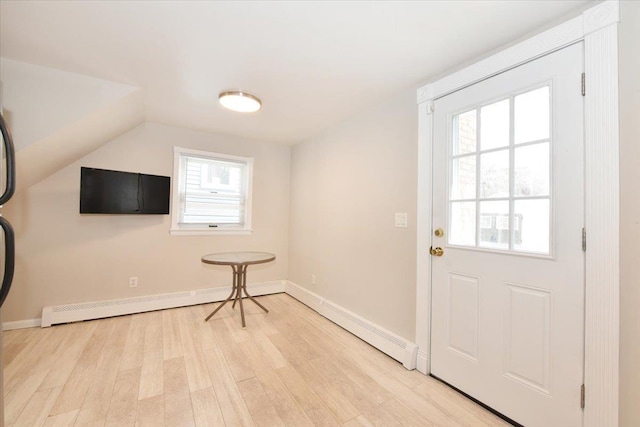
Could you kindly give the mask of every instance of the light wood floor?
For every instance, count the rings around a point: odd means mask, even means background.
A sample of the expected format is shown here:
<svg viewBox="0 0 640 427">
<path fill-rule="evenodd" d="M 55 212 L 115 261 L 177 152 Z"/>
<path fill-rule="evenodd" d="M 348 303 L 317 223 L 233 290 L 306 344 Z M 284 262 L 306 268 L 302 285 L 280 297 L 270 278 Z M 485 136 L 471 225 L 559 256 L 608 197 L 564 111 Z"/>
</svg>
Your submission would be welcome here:
<svg viewBox="0 0 640 427">
<path fill-rule="evenodd" d="M 56 326 L 45 329 L 35 328 L 5 332 L 4 339 L 5 418 L 7 426 L 171 426 L 309 426 L 313 425 L 350 426 L 505 426 L 502 420 L 438 382 L 415 371 L 407 371 L 401 365 L 285 294 L 259 297 L 271 312 L 267 315 L 251 302 L 247 302 L 247 330 L 242 330 L 238 311 L 227 306 L 206 324 L 202 320 L 217 304 L 190 307 Z"/>
</svg>

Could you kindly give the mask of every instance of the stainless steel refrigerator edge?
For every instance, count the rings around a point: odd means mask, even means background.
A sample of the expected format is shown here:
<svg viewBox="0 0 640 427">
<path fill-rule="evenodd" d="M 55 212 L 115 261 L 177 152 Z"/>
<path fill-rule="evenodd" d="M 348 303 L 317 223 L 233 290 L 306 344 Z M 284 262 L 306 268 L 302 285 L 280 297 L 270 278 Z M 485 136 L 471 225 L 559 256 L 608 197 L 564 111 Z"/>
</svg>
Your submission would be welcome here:
<svg viewBox="0 0 640 427">
<path fill-rule="evenodd" d="M 3 269 L 3 278 L 0 290 L 0 367 L 2 367 L 2 312 L 1 308 L 10 290 L 13 278 L 15 261 L 15 245 L 14 232 L 12 226 L 6 219 L 2 217 L 1 208 L 13 195 L 15 191 L 15 153 L 13 143 L 9 129 L 2 114 L 2 86 L 0 82 L 0 128 L 2 148 L 0 151 L 4 164 L 0 162 L 0 188 L 4 188 L 0 200 L 0 225 L 4 234 L 2 238 L 3 247 L 0 259 Z M 4 384 L 2 370 L 0 368 L 0 383 L 3 387 L 0 393 L 0 427 L 4 427 Z"/>
</svg>

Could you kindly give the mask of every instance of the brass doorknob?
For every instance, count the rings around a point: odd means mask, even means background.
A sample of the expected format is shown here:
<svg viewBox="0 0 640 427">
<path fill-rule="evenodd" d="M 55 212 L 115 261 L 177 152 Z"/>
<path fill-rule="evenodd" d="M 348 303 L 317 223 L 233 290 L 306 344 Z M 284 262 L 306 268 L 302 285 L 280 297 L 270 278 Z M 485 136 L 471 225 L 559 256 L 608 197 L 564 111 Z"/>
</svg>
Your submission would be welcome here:
<svg viewBox="0 0 640 427">
<path fill-rule="evenodd" d="M 439 257 L 443 255 L 444 251 L 441 247 L 437 247 L 435 248 L 431 247 L 430 250 L 430 254 L 434 256 L 438 256 Z"/>
</svg>

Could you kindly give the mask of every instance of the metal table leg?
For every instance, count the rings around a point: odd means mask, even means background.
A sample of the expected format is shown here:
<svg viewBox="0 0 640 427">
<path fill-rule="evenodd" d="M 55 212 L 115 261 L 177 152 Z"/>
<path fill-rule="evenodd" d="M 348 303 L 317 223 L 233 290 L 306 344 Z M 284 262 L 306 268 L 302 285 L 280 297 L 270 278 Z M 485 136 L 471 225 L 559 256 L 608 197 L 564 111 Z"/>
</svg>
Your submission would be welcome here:
<svg viewBox="0 0 640 427">
<path fill-rule="evenodd" d="M 243 329 L 246 329 L 246 322 L 244 313 L 243 302 L 244 297 L 242 295 L 243 292 L 249 299 L 267 313 L 270 312 L 266 308 L 247 292 L 246 285 L 246 272 L 248 265 L 232 265 L 233 275 L 233 284 L 231 293 L 228 298 L 221 303 L 210 315 L 206 317 L 205 322 L 209 320 L 214 315 L 228 302 L 233 298 L 232 308 L 235 308 L 236 303 L 238 303 L 240 307 L 242 325 Z"/>
<path fill-rule="evenodd" d="M 240 290 L 241 292 L 244 291 L 245 295 L 252 301 L 267 313 L 270 312 L 265 307 L 256 300 L 249 294 L 248 293 L 246 287 L 246 275 L 244 275 L 242 283 L 241 281 Z"/>
<path fill-rule="evenodd" d="M 234 272 L 233 277 L 232 291 L 227 299 L 222 302 L 213 312 L 206 317 L 204 321 L 206 322 L 220 310 L 226 303 L 230 301 L 233 296 L 235 292 L 235 297 L 234 301 L 233 306 L 235 306 L 235 302 L 237 301 L 240 288 L 239 289 L 237 277 L 236 269 L 232 266 Z"/>
</svg>

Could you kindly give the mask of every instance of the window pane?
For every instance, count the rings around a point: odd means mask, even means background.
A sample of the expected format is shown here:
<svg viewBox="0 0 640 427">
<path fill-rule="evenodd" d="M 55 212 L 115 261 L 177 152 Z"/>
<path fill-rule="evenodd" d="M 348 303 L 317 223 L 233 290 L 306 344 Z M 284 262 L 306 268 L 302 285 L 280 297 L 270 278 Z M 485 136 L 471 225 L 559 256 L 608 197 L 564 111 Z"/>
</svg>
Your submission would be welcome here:
<svg viewBox="0 0 640 427">
<path fill-rule="evenodd" d="M 476 202 L 452 202 L 450 206 L 449 243 L 454 245 L 475 246 L 476 242 Z"/>
<path fill-rule="evenodd" d="M 244 194 L 246 165 L 230 161 L 218 160 L 210 158 L 184 156 L 184 181 L 181 198 L 181 209 L 179 223 L 188 224 L 235 224 L 240 225 L 244 223 L 244 209 L 245 205 Z"/>
<path fill-rule="evenodd" d="M 458 158 L 453 160 L 452 175 L 451 199 L 471 199 L 475 198 L 476 192 L 476 156 L 474 155 Z"/>
<path fill-rule="evenodd" d="M 515 97 L 514 105 L 515 115 L 514 120 L 515 142 L 516 144 L 545 139 L 548 139 L 550 134 L 549 121 L 550 114 L 549 109 L 549 86 L 544 87 L 522 94 Z"/>
<path fill-rule="evenodd" d="M 509 249 L 509 201 L 486 201 L 480 203 L 480 223 L 479 246 L 487 248 Z"/>
<path fill-rule="evenodd" d="M 503 147 L 509 145 L 510 118 L 509 103 L 509 99 L 495 103 L 481 108 L 481 131 L 480 146 L 483 151 L 489 149 Z"/>
<path fill-rule="evenodd" d="M 187 173 L 186 178 L 187 191 L 192 190 L 201 190 L 211 192 L 234 194 L 240 194 L 243 190 L 243 177 L 245 165 L 237 163 L 213 160 L 194 157 L 186 157 L 186 169 Z"/>
<path fill-rule="evenodd" d="M 549 142 L 521 147 L 515 149 L 514 167 L 515 179 L 514 177 L 515 193 L 516 196 L 544 196 L 549 195 Z"/>
<path fill-rule="evenodd" d="M 520 251 L 543 253 L 549 253 L 549 243 L 550 237 L 549 230 L 550 208 L 548 198 L 541 200 L 516 200 L 514 207 L 515 236 L 514 249 Z"/>
<path fill-rule="evenodd" d="M 502 150 L 495 152 L 482 154 L 480 158 L 481 167 L 480 184 L 480 198 L 486 198 L 509 197 L 509 150 Z"/>
<path fill-rule="evenodd" d="M 457 155 L 471 153 L 476 151 L 476 110 L 475 110 L 460 114 L 454 117 L 454 138 L 453 155 Z"/>
</svg>

